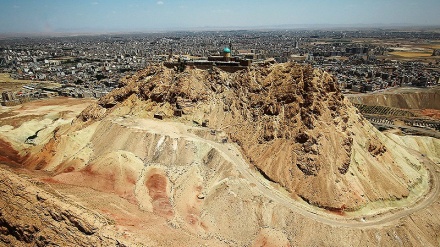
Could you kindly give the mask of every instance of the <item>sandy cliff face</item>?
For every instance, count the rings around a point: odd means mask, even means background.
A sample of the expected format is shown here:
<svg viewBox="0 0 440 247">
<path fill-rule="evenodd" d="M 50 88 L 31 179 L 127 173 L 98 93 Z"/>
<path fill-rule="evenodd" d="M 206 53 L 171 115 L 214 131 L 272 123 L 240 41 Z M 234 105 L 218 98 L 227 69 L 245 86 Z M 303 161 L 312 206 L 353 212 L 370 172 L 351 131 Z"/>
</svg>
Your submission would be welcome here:
<svg viewBox="0 0 440 247">
<path fill-rule="evenodd" d="M 134 181 L 139 176 L 142 164 L 153 157 L 160 163 L 173 164 L 189 162 L 193 158 L 184 153 L 177 153 L 172 150 L 158 154 L 150 151 L 162 136 L 147 136 L 141 131 L 134 133 L 115 124 L 112 119 L 123 117 L 152 118 L 154 114 L 159 114 L 169 121 L 204 124 L 210 129 L 224 132 L 231 141 L 238 143 L 247 160 L 269 180 L 279 184 L 294 197 L 299 197 L 313 205 L 334 210 L 352 210 L 360 208 L 370 202 L 407 198 L 411 189 L 419 185 L 426 176 L 426 172 L 416 159 L 412 158 L 403 148 L 399 149 L 388 145 L 385 137 L 372 127 L 339 92 L 332 77 L 328 73 L 289 63 L 254 67 L 232 74 L 215 69 L 210 71 L 206 70 L 189 69 L 180 73 L 164 67 L 150 67 L 125 81 L 125 87 L 117 89 L 82 112 L 71 128 L 56 133 L 59 137 L 52 140 L 43 148 L 45 153 L 55 153 L 46 157 L 39 155 L 37 159 L 30 159 L 29 164 L 46 164 L 45 169 L 60 172 L 69 172 L 80 169 L 82 173 L 96 175 L 111 169 L 105 169 L 102 160 L 112 160 L 108 166 L 124 167 L 121 155 L 120 150 L 135 154 L 136 160 L 127 172 L 110 177 L 119 181 L 123 175 L 128 187 L 135 185 Z M 111 187 L 128 198 L 135 198 L 135 195 L 128 195 L 121 189 Z M 183 113 L 182 117 L 175 117 L 175 112 Z M 82 151 L 73 153 L 73 149 Z M 65 153 L 71 154 L 68 158 Z"/>
</svg>

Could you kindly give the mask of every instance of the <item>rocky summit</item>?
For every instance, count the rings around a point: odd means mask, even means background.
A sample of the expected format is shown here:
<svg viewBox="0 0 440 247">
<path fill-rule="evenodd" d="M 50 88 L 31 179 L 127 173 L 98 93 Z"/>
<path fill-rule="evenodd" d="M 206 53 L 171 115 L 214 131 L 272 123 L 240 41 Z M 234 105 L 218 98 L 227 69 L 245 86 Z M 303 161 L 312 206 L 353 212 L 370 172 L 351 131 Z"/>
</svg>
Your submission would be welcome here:
<svg viewBox="0 0 440 247">
<path fill-rule="evenodd" d="M 158 118 L 168 121 L 196 124 L 208 128 L 213 131 L 223 132 L 229 140 L 239 145 L 247 161 L 268 180 L 280 185 L 294 197 L 299 197 L 308 203 L 319 207 L 336 210 L 356 210 L 370 202 L 406 198 L 411 189 L 421 183 L 424 173 L 419 164 L 415 164 L 406 157 L 411 155 L 387 145 L 383 136 L 371 126 L 343 96 L 338 89 L 333 77 L 324 72 L 292 63 L 257 66 L 234 73 L 228 73 L 219 69 L 203 70 L 187 68 L 184 72 L 159 66 L 150 67 L 123 81 L 125 86 L 115 90 L 84 110 L 75 122 L 73 129 L 83 128 L 95 122 L 122 116 L 133 116 L 143 118 Z M 117 137 L 116 133 L 107 133 L 109 142 Z M 63 166 L 69 166 L 68 161 L 63 160 Z"/>
<path fill-rule="evenodd" d="M 38 102 L 25 103 L 21 108 L 6 113 L 0 130 L 2 162 L 10 164 L 9 168 L 0 169 L 2 203 L 14 206 L 0 212 L 0 220 L 6 227 L 1 228 L 0 241 L 17 245 L 46 245 L 63 243 L 57 236 L 64 236 L 77 246 L 102 244 L 128 246 L 252 246 L 316 246 L 340 244 L 342 238 L 347 247 L 364 243 L 387 245 L 395 243 L 397 236 L 405 236 L 410 245 L 435 242 L 437 232 L 434 228 L 417 232 L 409 229 L 422 229 L 428 223 L 438 228 L 438 197 L 439 191 L 436 163 L 412 149 L 416 148 L 434 157 L 439 144 L 437 140 L 410 139 L 382 133 L 375 129 L 341 93 L 334 78 L 326 72 L 293 63 L 276 64 L 266 63 L 230 73 L 215 67 L 203 70 L 188 66 L 172 68 L 152 66 L 122 80 L 123 85 L 91 104 L 48 100 L 38 106 L 41 115 L 34 115 Z M 403 223 L 393 222 L 408 215 L 416 209 L 421 210 L 415 219 L 406 216 Z M 16 194 L 30 203 L 21 208 L 13 198 Z M 44 224 L 58 229 L 45 230 Z M 21 216 L 16 219 L 9 217 L 12 213 Z M 346 239 L 347 234 L 360 237 Z M 414 143 L 410 149 L 404 142 Z M 19 188 L 28 187 L 29 193 Z"/>
</svg>

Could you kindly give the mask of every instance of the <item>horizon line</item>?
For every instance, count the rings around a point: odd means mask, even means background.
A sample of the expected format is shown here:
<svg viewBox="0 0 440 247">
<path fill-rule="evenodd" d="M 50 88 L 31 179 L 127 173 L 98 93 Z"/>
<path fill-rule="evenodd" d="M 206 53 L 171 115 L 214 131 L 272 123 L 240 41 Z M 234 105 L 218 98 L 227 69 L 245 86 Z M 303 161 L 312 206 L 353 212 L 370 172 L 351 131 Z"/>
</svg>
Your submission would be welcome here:
<svg viewBox="0 0 440 247">
<path fill-rule="evenodd" d="M 202 31 L 206 32 L 213 31 L 238 31 L 242 30 L 251 31 L 272 31 L 287 30 L 291 31 L 296 30 L 310 30 L 314 31 L 327 30 L 338 30 L 343 31 L 353 29 L 400 29 L 411 29 L 415 28 L 424 29 L 440 28 L 440 24 L 420 24 L 400 23 L 386 24 L 379 23 L 375 24 L 285 24 L 261 26 L 215 26 L 193 27 L 174 27 L 154 28 L 114 29 L 116 30 L 93 28 L 81 28 L 63 29 L 47 32 L 43 31 L 11 32 L 0 32 L 0 38 L 9 37 L 9 38 L 18 37 L 22 37 L 27 35 L 34 36 L 43 36 L 84 35 L 124 34 L 147 33 L 185 32 L 193 32 Z"/>
</svg>

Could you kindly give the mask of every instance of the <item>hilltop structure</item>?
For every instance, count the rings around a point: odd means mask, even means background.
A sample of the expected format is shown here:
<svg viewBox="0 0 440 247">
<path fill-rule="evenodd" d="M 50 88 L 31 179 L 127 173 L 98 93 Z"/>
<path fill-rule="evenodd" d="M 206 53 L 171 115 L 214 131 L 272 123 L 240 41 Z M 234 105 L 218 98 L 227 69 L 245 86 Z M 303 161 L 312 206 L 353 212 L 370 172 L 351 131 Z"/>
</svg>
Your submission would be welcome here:
<svg viewBox="0 0 440 247">
<path fill-rule="evenodd" d="M 235 56 L 232 56 L 232 44 L 230 40 L 229 47 L 224 47 L 221 51 L 219 56 L 210 56 L 206 59 L 194 60 L 180 60 L 176 62 L 165 62 L 164 65 L 169 68 L 182 68 L 188 66 L 195 68 L 202 69 L 212 69 L 214 66 L 228 72 L 234 72 L 245 69 L 252 64 L 252 60 L 239 57 Z"/>
</svg>

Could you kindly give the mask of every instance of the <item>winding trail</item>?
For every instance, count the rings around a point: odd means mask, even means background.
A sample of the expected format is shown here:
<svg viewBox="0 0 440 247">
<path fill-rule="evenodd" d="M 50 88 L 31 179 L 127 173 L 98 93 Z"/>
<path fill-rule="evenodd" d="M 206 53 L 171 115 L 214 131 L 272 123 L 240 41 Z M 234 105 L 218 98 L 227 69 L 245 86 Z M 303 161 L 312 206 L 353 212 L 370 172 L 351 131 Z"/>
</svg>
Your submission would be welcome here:
<svg viewBox="0 0 440 247">
<path fill-rule="evenodd" d="M 361 216 L 355 218 L 351 218 L 340 216 L 337 218 L 333 218 L 335 215 L 311 211 L 293 199 L 284 194 L 272 186 L 268 181 L 264 180 L 258 175 L 256 171 L 252 169 L 243 157 L 237 145 L 232 143 L 219 143 L 196 136 L 185 131 L 183 135 L 209 144 L 214 148 L 219 151 L 224 158 L 234 164 L 237 169 L 249 183 L 254 183 L 261 194 L 287 208 L 304 216 L 315 220 L 322 223 L 334 226 L 357 228 L 373 227 L 388 224 L 392 221 L 398 220 L 411 214 L 421 210 L 429 206 L 438 200 L 440 193 L 440 173 L 436 172 L 436 164 L 416 151 L 405 147 L 413 154 L 422 160 L 430 174 L 430 180 L 431 188 L 427 195 L 422 199 L 409 207 L 405 207 L 398 209 L 393 208 L 387 212 L 380 213 L 375 215 Z M 186 130 L 191 127 L 185 126 Z"/>
<path fill-rule="evenodd" d="M 422 159 L 428 170 L 430 172 L 432 188 L 425 197 L 425 198 L 408 208 L 403 208 L 396 212 L 389 211 L 373 217 L 369 216 L 367 221 L 360 221 L 353 219 L 348 219 L 341 216 L 340 219 L 336 219 L 327 217 L 308 210 L 303 207 L 297 202 L 277 190 L 270 185 L 268 181 L 264 181 L 256 175 L 256 172 L 251 169 L 238 150 L 233 144 L 221 144 L 210 141 L 206 141 L 219 151 L 220 151 L 224 158 L 232 162 L 236 167 L 248 181 L 257 185 L 256 188 L 266 197 L 304 216 L 329 225 L 349 227 L 369 227 L 383 225 L 395 220 L 402 218 L 425 208 L 436 202 L 439 197 L 440 193 L 439 173 L 436 172 L 435 163 L 427 158 L 422 156 L 414 151 L 410 151 L 415 155 L 417 155 Z M 359 219 L 363 218 L 361 215 Z"/>
<path fill-rule="evenodd" d="M 339 216 L 318 210 L 314 210 L 312 206 L 308 207 L 293 199 L 284 193 L 273 187 L 269 181 L 262 178 L 260 174 L 251 167 L 243 157 L 237 144 L 233 143 L 222 143 L 206 139 L 196 135 L 191 129 L 198 129 L 198 127 L 189 126 L 179 122 L 165 121 L 161 121 L 149 119 L 136 120 L 132 119 L 129 124 L 123 120 L 116 120 L 117 123 L 130 127 L 143 129 L 165 135 L 169 135 L 208 144 L 219 152 L 221 156 L 235 166 L 235 167 L 248 182 L 256 185 L 252 188 L 259 191 L 262 195 L 287 208 L 306 217 L 328 225 L 355 228 L 360 228 L 373 227 L 390 224 L 390 222 L 400 219 L 425 208 L 436 202 L 439 198 L 440 192 L 440 173 L 437 172 L 437 165 L 429 159 L 423 156 L 418 152 L 409 148 L 405 147 L 410 152 L 422 161 L 425 165 L 430 175 L 430 190 L 423 198 L 407 207 L 396 208 L 392 208 L 386 212 L 382 212 L 375 214 L 362 215 L 358 216 Z M 208 129 L 202 128 L 206 131 Z"/>
</svg>

